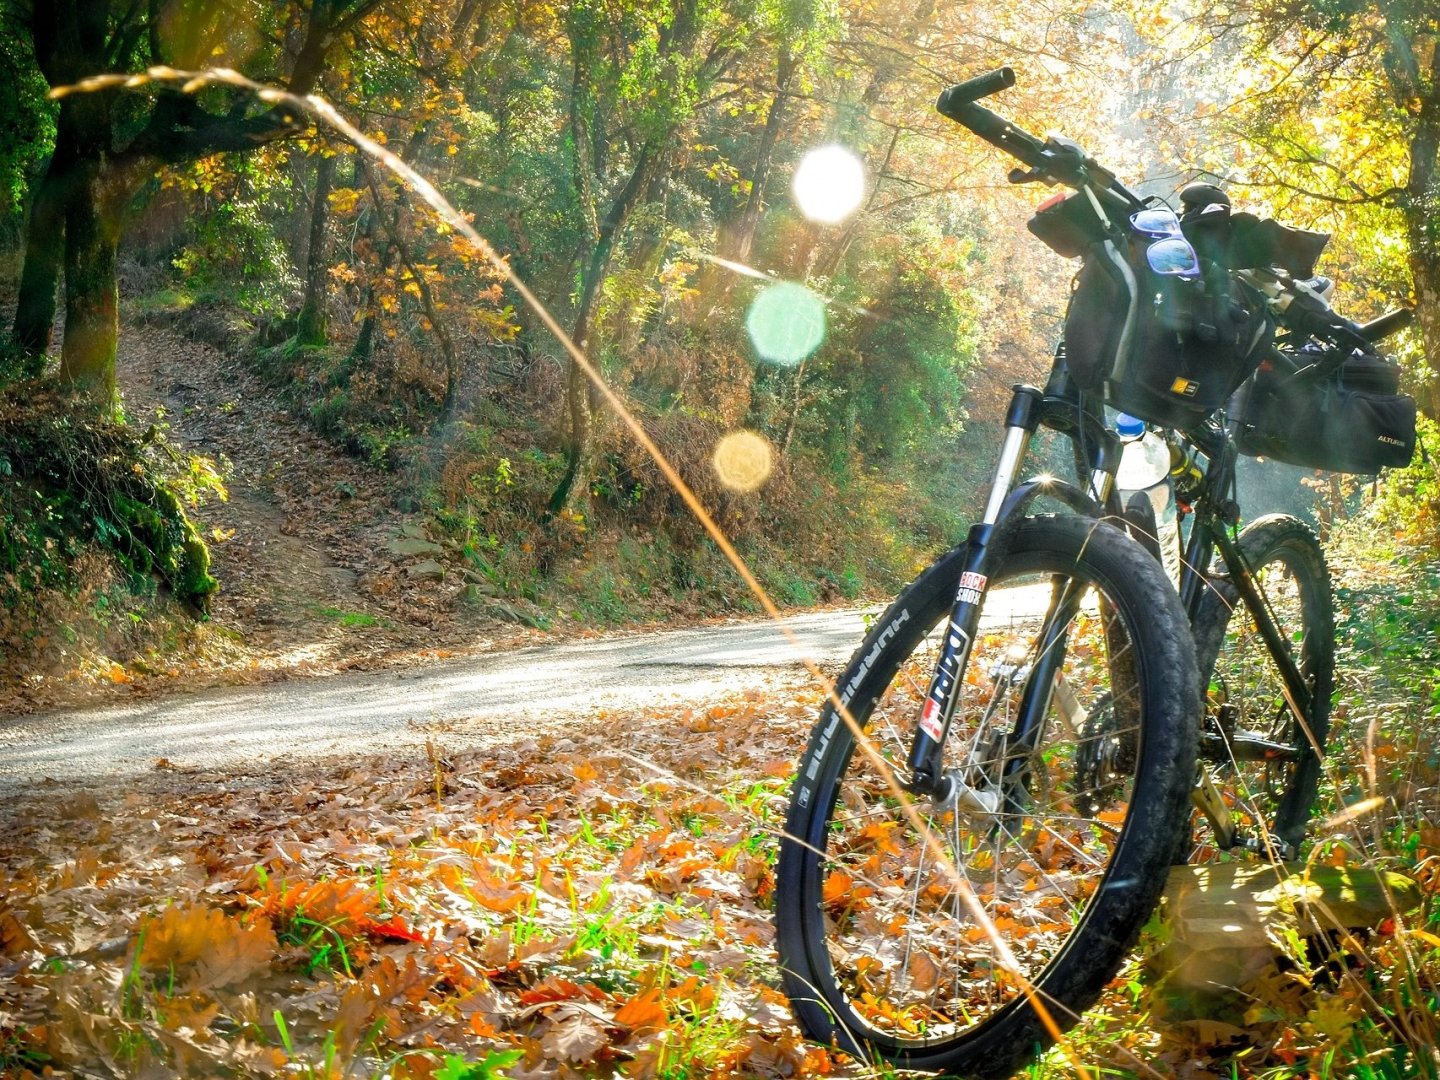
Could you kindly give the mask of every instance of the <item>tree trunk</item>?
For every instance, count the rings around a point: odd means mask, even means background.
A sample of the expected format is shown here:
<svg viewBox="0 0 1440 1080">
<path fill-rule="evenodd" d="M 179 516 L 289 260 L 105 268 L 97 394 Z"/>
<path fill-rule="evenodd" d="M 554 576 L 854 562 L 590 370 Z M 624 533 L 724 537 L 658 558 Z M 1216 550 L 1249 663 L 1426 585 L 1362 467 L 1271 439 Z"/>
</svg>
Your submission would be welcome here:
<svg viewBox="0 0 1440 1080">
<path fill-rule="evenodd" d="M 738 216 L 718 224 L 717 253 L 725 261 L 743 264 L 749 259 L 764 202 L 764 195 L 771 168 L 773 156 L 787 109 L 789 98 L 788 86 L 799 66 L 789 49 L 782 48 L 777 61 L 777 90 L 772 99 L 751 174 L 751 188 Z M 716 262 L 705 263 L 697 279 L 696 287 L 706 304 L 700 324 L 709 323 L 719 308 L 726 303 L 736 282 L 735 271 Z"/>
<path fill-rule="evenodd" d="M 43 369 L 44 357 L 49 350 L 57 303 L 57 290 L 62 266 L 65 213 L 65 182 L 61 175 L 62 167 L 53 155 L 46 172 L 36 191 L 27 228 L 23 268 L 19 289 L 12 337 L 15 344 L 27 359 L 24 374 L 33 375 Z"/>
<path fill-rule="evenodd" d="M 780 449 L 780 456 L 784 467 L 788 468 L 791 448 L 796 431 L 803 403 L 803 390 L 807 360 L 803 360 L 797 365 L 793 378 L 792 387 L 793 391 L 791 405 L 787 419 L 785 431 Z"/>
<path fill-rule="evenodd" d="M 1410 144 L 1410 174 L 1404 207 L 1411 273 L 1415 295 L 1416 312 L 1425 364 L 1426 382 L 1417 388 L 1417 401 L 1427 416 L 1440 421 L 1440 220 L 1435 216 L 1434 208 L 1440 201 L 1440 77 L 1436 78 L 1435 90 L 1423 109 L 1419 127 Z M 1440 44 L 1436 45 L 1435 62 L 1440 63 Z"/>
<path fill-rule="evenodd" d="M 310 227 L 306 258 L 306 273 L 304 297 L 297 321 L 296 342 L 303 346 L 322 346 L 326 343 L 328 326 L 326 284 L 328 273 L 325 238 L 329 217 L 329 205 L 328 196 L 332 185 L 335 163 L 334 155 L 322 155 L 317 167 L 314 200 L 311 210 Z"/>
<path fill-rule="evenodd" d="M 1434 210 L 1440 202 L 1440 40 L 1435 41 L 1430 51 L 1428 80 L 1422 80 L 1413 47 L 1417 40 L 1406 37 L 1401 27 L 1390 26 L 1389 61 L 1386 66 L 1398 102 L 1406 108 L 1419 101 L 1415 128 L 1408 143 L 1409 173 L 1402 205 L 1424 362 L 1424 384 L 1417 387 L 1417 403 L 1427 416 L 1440 421 L 1440 222 Z"/>
<path fill-rule="evenodd" d="M 112 412 L 117 402 L 115 367 L 118 332 L 118 290 L 116 272 L 116 254 L 124 202 L 123 186 L 117 177 L 103 178 L 99 161 L 86 168 L 88 182 L 76 185 L 65 216 L 65 241 L 66 323 L 60 370 L 61 379 L 77 387 L 103 411 Z M 104 189 L 110 184 L 121 189 L 109 194 Z"/>
<path fill-rule="evenodd" d="M 1440 420 L 1440 260 L 1423 258 L 1417 251 L 1412 239 L 1411 269 L 1416 301 L 1416 320 L 1419 327 L 1423 354 L 1425 358 L 1424 383 L 1416 387 L 1417 402 L 1423 412 L 1433 420 Z"/>
<path fill-rule="evenodd" d="M 597 364 L 599 349 L 594 332 L 594 318 L 602 284 L 609 270 L 615 243 L 648 184 L 662 146 L 668 143 L 670 136 L 668 132 L 654 143 L 648 143 L 642 148 L 629 178 L 598 227 L 598 233 L 585 269 L 581 296 L 571 336 L 579 350 Z M 567 468 L 549 502 L 549 513 L 553 515 L 565 510 L 582 511 L 588 504 L 591 473 L 593 469 L 594 413 L 593 391 L 583 370 L 571 358 L 567 378 L 567 404 L 571 425 L 570 440 L 567 449 Z"/>
<path fill-rule="evenodd" d="M 721 251 L 722 256 L 736 262 L 744 263 L 749 257 L 763 204 L 764 191 L 768 180 L 774 152 L 784 120 L 789 100 L 789 85 L 799 65 L 788 48 L 782 48 L 777 62 L 777 90 L 773 97 L 762 134 L 751 176 L 751 186 L 745 207 Z"/>
<path fill-rule="evenodd" d="M 583 513 L 588 506 L 593 467 L 594 421 L 594 400 L 589 378 L 572 357 L 568 362 L 566 399 L 570 425 L 566 469 L 549 502 L 548 512 L 553 516 L 566 510 Z M 609 246 L 607 242 L 595 246 L 585 272 L 584 286 L 570 336 L 580 351 L 595 360 L 590 351 L 594 313 L 601 281 L 609 263 Z"/>
</svg>

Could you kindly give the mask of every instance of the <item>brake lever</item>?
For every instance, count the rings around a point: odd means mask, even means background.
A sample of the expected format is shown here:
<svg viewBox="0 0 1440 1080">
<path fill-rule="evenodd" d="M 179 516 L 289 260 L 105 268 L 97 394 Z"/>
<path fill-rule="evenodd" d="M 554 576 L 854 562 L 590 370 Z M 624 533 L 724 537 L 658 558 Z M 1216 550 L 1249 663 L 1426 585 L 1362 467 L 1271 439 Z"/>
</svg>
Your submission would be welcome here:
<svg viewBox="0 0 1440 1080">
<path fill-rule="evenodd" d="M 1056 182 L 1048 173 L 1033 169 L 1029 170 L 1016 167 L 1011 169 L 1007 175 L 1009 183 L 1016 185 L 1038 182 L 1042 182 L 1050 186 L 1054 186 Z"/>
</svg>

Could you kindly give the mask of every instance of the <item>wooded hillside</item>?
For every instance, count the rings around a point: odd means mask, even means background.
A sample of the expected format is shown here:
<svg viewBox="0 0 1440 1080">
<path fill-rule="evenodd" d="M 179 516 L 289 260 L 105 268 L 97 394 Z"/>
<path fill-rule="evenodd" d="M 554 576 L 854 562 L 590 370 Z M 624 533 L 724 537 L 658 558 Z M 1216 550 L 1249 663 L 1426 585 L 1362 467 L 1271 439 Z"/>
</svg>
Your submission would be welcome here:
<svg viewBox="0 0 1440 1080">
<path fill-rule="evenodd" d="M 223 546 L 213 568 L 189 516 L 226 473 L 198 463 L 180 503 L 140 476 L 174 474 L 160 459 L 168 418 L 123 411 L 117 391 L 132 360 L 116 345 L 122 322 L 159 322 L 238 356 L 319 434 L 402 481 L 394 499 L 422 540 L 452 553 L 438 571 L 496 596 L 532 604 L 540 622 L 569 607 L 590 623 L 751 603 L 711 543 L 505 275 L 524 281 L 632 409 L 783 604 L 888 592 L 973 515 L 1005 387 L 1044 370 L 1072 270 L 1020 228 L 1034 198 L 1003 183 L 1005 164 L 931 108 L 940 87 L 1005 60 L 1021 73 L 1003 108 L 1033 130 L 1057 130 L 1086 144 L 1121 175 L 1165 196 L 1196 176 L 1222 180 L 1241 204 L 1336 236 L 1326 269 L 1340 281 L 1342 307 L 1357 318 L 1414 300 L 1419 321 L 1402 345 L 1416 393 L 1435 414 L 1436 175 L 1440 120 L 1434 15 L 1421 3 L 1346 3 L 1302 11 L 1263 1 L 1222 10 L 1058 5 L 1036 13 L 992 4 L 778 2 L 538 5 L 521 2 L 345 0 L 275 5 L 75 3 L 6 5 L 1 193 L 15 300 L 3 369 L 9 405 L 28 416 L 8 439 L 13 508 L 0 550 L 16 647 L 46 636 L 28 590 L 74 581 L 67 567 L 85 546 L 111 552 L 132 584 L 153 570 L 172 594 L 202 608 L 226 573 Z M 432 182 L 506 261 L 503 274 L 388 169 L 313 115 L 205 68 L 327 100 L 358 129 Z M 91 494 L 77 497 L 75 473 L 122 416 L 148 437 L 125 479 L 99 471 Z M 807 213 L 797 194 L 807 153 L 840 146 L 840 165 L 816 165 L 822 201 L 853 168 L 853 205 Z M 733 431 L 759 436 L 741 445 L 738 482 L 714 456 Z M 1327 514 L 1353 506 L 1327 481 Z"/>
</svg>

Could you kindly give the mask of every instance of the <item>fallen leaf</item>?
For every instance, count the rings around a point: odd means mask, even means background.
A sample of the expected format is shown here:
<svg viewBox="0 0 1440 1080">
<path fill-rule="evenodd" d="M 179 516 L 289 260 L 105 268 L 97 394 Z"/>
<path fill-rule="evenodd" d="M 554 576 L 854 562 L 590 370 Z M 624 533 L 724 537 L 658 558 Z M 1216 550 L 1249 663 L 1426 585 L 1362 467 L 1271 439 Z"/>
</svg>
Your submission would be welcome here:
<svg viewBox="0 0 1440 1080">
<path fill-rule="evenodd" d="M 662 993 L 659 987 L 655 987 L 638 994 L 628 1000 L 615 1014 L 614 1020 L 616 1024 L 633 1032 L 657 1030 L 666 1026 L 668 1022 L 667 1012 L 662 1002 Z"/>
</svg>

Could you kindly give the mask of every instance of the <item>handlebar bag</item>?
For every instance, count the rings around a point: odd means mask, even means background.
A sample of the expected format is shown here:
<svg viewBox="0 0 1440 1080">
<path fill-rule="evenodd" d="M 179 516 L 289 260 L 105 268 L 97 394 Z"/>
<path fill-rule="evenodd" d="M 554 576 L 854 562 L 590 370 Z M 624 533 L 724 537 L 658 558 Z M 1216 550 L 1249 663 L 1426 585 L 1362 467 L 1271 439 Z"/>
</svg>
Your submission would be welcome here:
<svg viewBox="0 0 1440 1080">
<path fill-rule="evenodd" d="M 1274 322 L 1260 294 L 1212 264 L 1202 278 L 1161 275 L 1152 270 L 1144 254 L 1150 241 L 1136 236 L 1123 246 L 1110 239 L 1089 246 L 1072 292 L 1065 323 L 1066 358 L 1072 375 L 1082 390 L 1102 394 L 1106 403 L 1152 423 L 1185 430 L 1224 405 L 1256 368 L 1273 340 Z"/>
<path fill-rule="evenodd" d="M 1064 197 L 1056 196 L 1041 205 L 1027 223 L 1027 229 L 1055 252 L 1065 258 L 1073 258 L 1083 255 L 1090 246 L 1105 237 L 1106 225 L 1097 215 L 1091 202 L 1079 192 Z"/>
<path fill-rule="evenodd" d="M 1416 402 L 1411 396 L 1398 393 L 1399 367 L 1378 358 L 1356 354 L 1343 361 L 1327 375 L 1315 374 L 1308 365 L 1292 372 L 1285 363 L 1264 362 L 1243 393 L 1239 406 L 1240 429 L 1236 441 L 1241 454 L 1270 458 L 1295 465 L 1343 473 L 1374 474 L 1386 467 L 1402 467 L 1410 463 L 1416 444 Z M 1323 360 L 1325 354 L 1301 352 L 1295 356 L 1303 365 L 1306 359 Z"/>
</svg>

